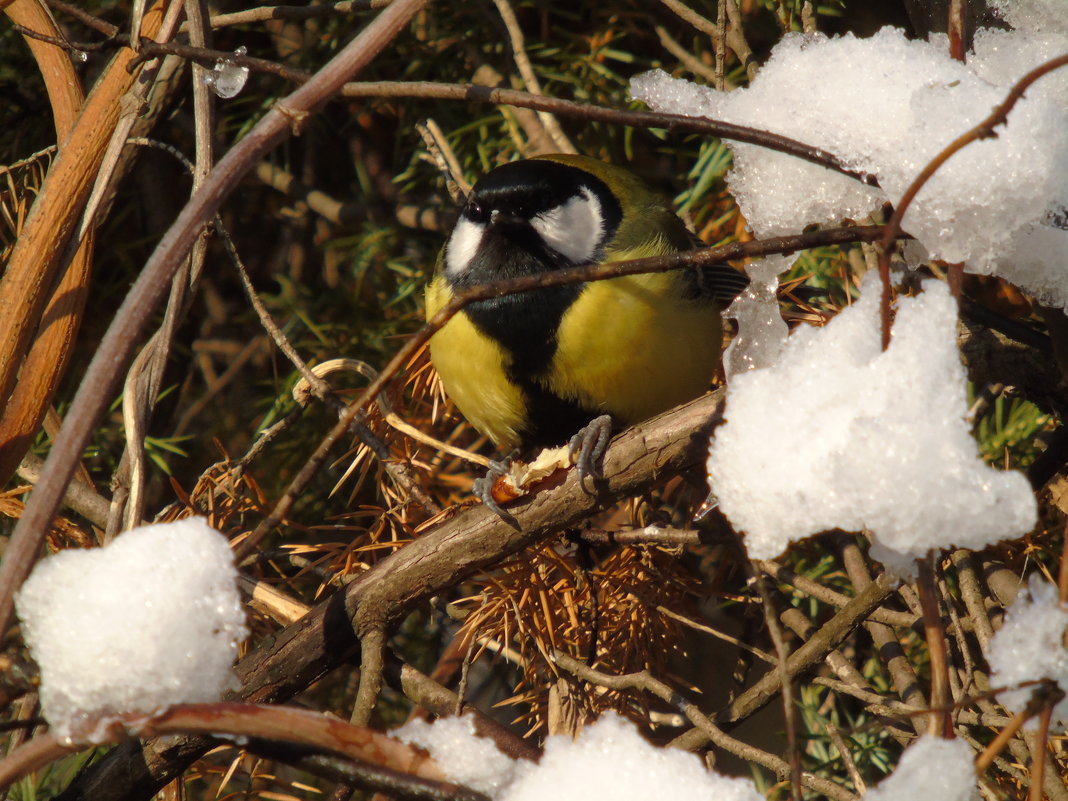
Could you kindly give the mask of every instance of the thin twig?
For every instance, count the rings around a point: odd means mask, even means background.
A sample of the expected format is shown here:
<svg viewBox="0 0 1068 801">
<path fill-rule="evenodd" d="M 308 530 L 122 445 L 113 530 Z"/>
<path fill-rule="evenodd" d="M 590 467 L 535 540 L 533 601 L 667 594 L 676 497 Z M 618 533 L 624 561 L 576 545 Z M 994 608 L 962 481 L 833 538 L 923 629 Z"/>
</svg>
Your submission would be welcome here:
<svg viewBox="0 0 1068 801">
<path fill-rule="evenodd" d="M 963 0 L 950 0 L 948 10 L 947 30 L 949 43 L 950 57 L 963 63 L 966 59 L 967 39 L 966 27 L 967 5 Z"/>
<path fill-rule="evenodd" d="M 58 742 L 49 732 L 29 740 L 16 748 L 0 760 L 0 789 L 8 787 L 20 778 L 42 768 L 51 763 L 79 750 L 78 746 L 72 746 Z"/>
<path fill-rule="evenodd" d="M 166 55 L 178 56 L 211 67 L 218 61 L 223 60 L 239 66 L 246 67 L 253 71 L 272 74 L 294 83 L 302 85 L 312 79 L 312 74 L 306 71 L 288 67 L 273 61 L 235 53 L 231 51 L 223 51 L 170 42 L 164 43 L 141 40 L 140 60 L 147 60 Z M 121 41 L 121 37 L 117 37 L 115 41 Z"/>
<path fill-rule="evenodd" d="M 716 34 L 713 38 L 715 50 L 715 88 L 721 92 L 726 90 L 725 70 L 726 48 L 727 12 L 726 8 L 727 0 L 717 0 L 717 11 Z"/>
<path fill-rule="evenodd" d="M 96 525 L 101 527 L 105 525 L 108 513 L 109 501 L 97 493 L 95 489 L 86 485 L 79 481 L 74 481 L 69 484 L 63 499 L 63 504 Z M 20 464 L 17 473 L 23 480 L 36 484 L 40 479 L 40 472 L 43 465 L 43 460 L 31 453 L 27 453 Z"/>
<path fill-rule="evenodd" d="M 944 569 L 938 576 L 938 590 L 949 617 L 953 634 L 963 665 L 957 666 L 952 659 L 948 673 L 953 702 L 956 706 L 972 689 L 975 684 L 975 662 L 972 656 L 970 643 L 965 633 L 958 602 L 950 591 Z M 953 725 L 958 724 L 959 716 L 954 716 Z"/>
<path fill-rule="evenodd" d="M 661 0 L 661 3 L 676 15 L 694 28 L 710 37 L 714 43 L 720 42 L 720 35 L 716 25 L 683 3 L 679 0 Z"/>
<path fill-rule="evenodd" d="M 432 781 L 389 770 L 367 762 L 351 760 L 333 756 L 309 754 L 305 748 L 281 745 L 277 742 L 251 738 L 242 750 L 273 761 L 289 765 L 298 770 L 338 784 L 329 801 L 341 801 L 350 797 L 357 790 L 362 790 L 361 798 L 367 797 L 371 791 L 375 791 L 374 799 L 385 798 L 401 801 L 489 801 L 488 797 L 476 791 L 449 783 Z M 290 799 L 294 795 L 265 793 L 260 797 Z M 337 795 L 340 788 L 348 791 L 342 796 Z"/>
<path fill-rule="evenodd" d="M 215 15 L 210 18 L 210 25 L 213 29 L 277 19 L 300 21 L 338 15 L 347 15 L 353 12 L 375 10 L 386 7 L 393 0 L 341 0 L 341 2 L 325 3 L 313 6 L 267 5 L 236 12 Z"/>
<path fill-rule="evenodd" d="M 929 716 L 932 711 L 926 707 L 914 707 L 897 700 L 884 697 L 842 681 L 823 676 L 812 679 L 813 684 L 821 685 L 850 696 L 864 702 L 868 711 L 881 717 L 902 720 L 912 718 Z M 948 711 L 958 712 L 957 722 L 964 725 L 994 728 L 1004 726 L 1010 723 L 1011 717 L 993 712 L 967 710 L 962 707 L 982 700 L 982 695 L 963 699 L 954 703 Z"/>
<path fill-rule="evenodd" d="M 1043 801 L 1043 789 L 1047 756 L 1049 727 L 1056 702 L 1047 701 L 1039 716 L 1039 723 L 1036 746 L 1033 750 L 1033 761 L 1031 769 L 1029 801 Z"/>
<path fill-rule="evenodd" d="M 1062 534 L 1062 551 L 1058 574 L 1058 580 L 1059 600 L 1061 604 L 1068 604 L 1068 521 L 1066 521 Z"/>
<path fill-rule="evenodd" d="M 824 676 L 817 676 L 812 679 L 813 684 L 825 686 L 839 693 L 845 694 L 864 702 L 872 713 L 884 717 L 896 718 L 902 720 L 918 715 L 926 715 L 930 711 L 925 707 L 915 707 L 895 699 L 882 696 L 877 693 L 856 686 L 850 683 Z"/>
<path fill-rule="evenodd" d="M 794 801 L 800 801 L 802 796 L 800 754 L 797 743 L 797 718 L 793 699 L 792 682 L 787 666 L 789 655 L 782 629 L 771 595 L 764 581 L 761 569 L 755 563 L 749 562 L 750 582 L 755 585 L 761 598 L 761 607 L 768 630 L 778 658 L 776 666 L 779 674 L 780 689 L 786 728 L 787 752 L 790 771 L 791 794 Z"/>
<path fill-rule="evenodd" d="M 856 791 L 863 795 L 866 791 L 867 787 L 857 767 L 847 743 L 836 726 L 826 720 L 823 725 L 831 741 L 837 750 Z"/>
<path fill-rule="evenodd" d="M 686 699 L 670 686 L 655 678 L 647 671 L 621 675 L 612 675 L 593 669 L 581 661 L 561 651 L 555 651 L 552 659 L 560 668 L 589 683 L 617 690 L 639 690 L 647 692 L 679 709 L 705 736 L 709 742 L 749 762 L 759 764 L 781 776 L 790 775 L 791 769 L 787 762 L 774 755 L 731 737 L 718 726 L 694 704 Z M 805 786 L 830 798 L 842 801 L 855 801 L 856 797 L 839 785 L 805 772 L 801 774 L 801 781 Z"/>
<path fill-rule="evenodd" d="M 824 149 L 810 146 L 787 137 L 750 127 L 703 118 L 696 118 L 683 115 L 612 108 L 509 89 L 471 85 L 428 82 L 347 82 L 339 93 L 345 97 L 398 97 L 457 100 L 516 106 L 550 114 L 641 128 L 657 128 L 675 132 L 699 133 L 756 145 L 792 155 L 854 178 L 868 185 L 878 185 L 873 175 L 850 168 L 841 159 Z M 255 71 L 271 73 L 297 84 L 311 79 L 311 73 L 267 60 L 228 52 L 171 43 L 143 41 L 141 59 L 165 55 L 174 55 L 211 65 L 221 59 Z M 117 44 L 124 43 L 121 35 L 114 38 Z M 58 42 L 62 47 L 70 43 Z"/>
<path fill-rule="evenodd" d="M 730 24 L 726 34 L 727 45 L 732 49 L 746 71 L 747 77 L 751 81 L 756 77 L 757 65 L 744 34 L 743 25 L 743 17 L 737 0 L 721 0 L 725 3 L 728 19 Z"/>
<path fill-rule="evenodd" d="M 120 33 L 120 28 L 97 17 L 76 6 L 67 3 L 62 0 L 47 0 L 47 5 L 55 9 L 74 17 L 91 29 L 95 30 L 109 37 L 114 37 Z"/>
<path fill-rule="evenodd" d="M 790 138 L 754 128 L 703 118 L 674 114 L 617 109 L 508 89 L 458 84 L 383 81 L 346 83 L 339 93 L 345 97 L 406 97 L 430 99 L 447 99 L 515 106 L 549 114 L 640 128 L 657 128 L 675 132 L 699 133 L 756 145 L 792 155 L 854 178 L 867 185 L 878 185 L 873 175 L 848 167 L 842 159 L 823 149 L 806 145 Z M 219 60 L 225 60 L 254 71 L 270 73 L 300 85 L 312 77 L 309 72 L 251 56 L 172 43 L 162 43 L 145 40 L 141 42 L 140 61 L 168 54 L 195 60 L 209 67 Z M 57 45 L 76 50 L 69 42 L 56 40 Z M 115 45 L 123 45 L 125 41 L 121 34 L 114 39 Z"/>
<path fill-rule="evenodd" d="M 949 666 L 944 627 L 943 628 L 934 571 L 935 552 L 931 550 L 925 558 L 917 560 L 919 577 L 917 587 L 922 608 L 925 634 L 930 662 L 931 678 L 931 690 L 929 706 L 936 710 L 944 710 L 950 704 L 949 680 L 948 674 Z M 930 716 L 929 733 L 942 737 L 952 738 L 952 723 L 949 713 L 937 712 Z"/>
<path fill-rule="evenodd" d="M 882 697 L 871 692 L 868 683 L 860 672 L 839 648 L 829 650 L 825 657 L 825 661 L 838 677 L 837 682 L 856 691 L 858 698 L 864 693 L 870 694 L 869 701 L 879 705 L 880 712 L 872 708 L 872 712 L 892 719 L 894 715 L 885 711 L 886 707 L 882 703 Z M 805 640 L 811 639 L 818 630 L 816 625 L 796 607 L 788 606 L 781 611 L 781 620 L 798 636 Z M 888 733 L 896 740 L 904 745 L 912 738 L 897 725 L 887 726 Z M 819 682 L 821 678 L 815 677 L 812 682 Z"/>
<path fill-rule="evenodd" d="M 255 172 L 256 177 L 266 185 L 290 197 L 293 201 L 306 204 L 308 208 L 327 220 L 337 224 L 347 224 L 366 217 L 367 207 L 362 203 L 340 201 L 319 188 L 313 189 L 305 186 L 291 173 L 280 166 L 266 160 L 257 165 Z"/>
<path fill-rule="evenodd" d="M 83 43 L 73 42 L 63 37 L 46 34 L 16 23 L 12 23 L 11 27 L 13 31 L 27 38 L 32 39 L 56 46 L 75 56 L 85 52 L 91 52 L 113 46 L 113 40 L 109 40 L 99 43 Z M 123 42 L 116 38 L 114 42 L 121 45 Z"/>
<path fill-rule="evenodd" d="M 768 575 L 824 603 L 840 608 L 850 601 L 849 597 L 795 572 L 788 567 L 773 560 L 754 560 L 755 564 Z M 872 612 L 870 619 L 887 625 L 909 629 L 918 621 L 917 616 L 906 612 L 900 612 L 890 609 L 878 608 Z"/>
<path fill-rule="evenodd" d="M 609 544 L 626 545 L 651 543 L 672 546 L 698 545 L 702 542 L 701 532 L 691 529 L 679 529 L 661 526 L 651 525 L 636 529 L 613 531 L 598 529 L 591 529 L 578 532 L 576 536 L 586 542 L 599 545 Z"/>
<path fill-rule="evenodd" d="M 1006 746 L 1025 723 L 1045 709 L 1047 704 L 1051 706 L 1055 705 L 1064 697 L 1064 693 L 1052 682 L 1045 682 L 1034 689 L 1024 708 L 1020 712 L 1013 716 L 1012 720 L 998 732 L 997 736 L 988 744 L 986 748 L 976 759 L 975 765 L 977 773 L 983 774 L 990 765 L 992 761 Z"/>
<path fill-rule="evenodd" d="M 791 677 L 809 671 L 822 661 L 826 654 L 837 647 L 891 592 L 891 581 L 883 574 L 859 591 L 857 596 L 833 617 L 819 628 L 814 635 L 801 646 L 792 652 L 785 667 Z M 764 705 L 779 692 L 780 680 L 779 669 L 772 668 L 752 686 L 740 695 L 717 716 L 718 721 L 732 723 L 747 717 Z"/>
<path fill-rule="evenodd" d="M 953 552 L 951 558 L 957 574 L 961 597 L 964 602 L 975 635 L 981 649 L 985 652 L 994 633 L 984 600 L 984 596 L 975 567 L 975 558 L 971 551 L 961 549 Z"/>
<path fill-rule="evenodd" d="M 144 439 L 152 412 L 155 407 L 174 336 L 190 305 L 199 282 L 208 246 L 206 231 L 198 235 L 189 256 L 172 280 L 171 291 L 162 324 L 131 365 L 124 386 L 122 404 L 126 447 L 112 485 L 126 484 L 130 488 L 123 515 L 123 528 L 129 529 L 139 525 L 144 516 L 144 502 L 147 479 Z M 195 161 L 191 171 L 193 181 L 190 193 L 195 193 L 204 182 L 214 162 L 214 96 L 203 80 L 206 70 L 194 63 L 191 71 L 194 105 Z M 204 21 L 207 10 L 202 0 L 184 0 L 190 44 L 203 48 L 209 41 Z M 123 128 L 128 133 L 134 123 L 132 119 Z M 113 536 L 116 532 L 106 531 L 107 537 Z"/>
<path fill-rule="evenodd" d="M 341 93 L 346 97 L 408 97 L 465 101 L 517 106 L 590 121 L 596 121 L 632 127 L 661 129 L 673 132 L 698 133 L 757 145 L 792 155 L 852 177 L 868 185 L 878 185 L 873 175 L 850 168 L 839 158 L 826 150 L 809 146 L 788 138 L 757 129 L 709 119 L 654 112 L 617 109 L 550 97 L 543 97 L 515 90 L 480 86 L 429 82 L 382 82 L 348 83 Z"/>
<path fill-rule="evenodd" d="M 353 424 L 353 430 L 360 442 L 373 452 L 384 470 L 402 491 L 431 515 L 439 513 L 441 508 L 418 482 L 407 460 L 395 458 L 386 442 L 361 421 Z M 299 405 L 306 406 L 312 394 L 332 409 L 339 418 L 345 413 L 346 406 L 323 380 L 324 376 L 341 371 L 355 372 L 373 382 L 378 373 L 363 361 L 338 357 L 319 364 L 306 370 L 316 380 L 314 385 L 303 377 L 293 387 L 292 396 Z M 486 467 L 490 464 L 489 460 L 477 454 L 457 448 L 423 433 L 394 413 L 386 395 L 381 393 L 376 401 L 383 418 L 390 427 L 432 447 Z M 278 336 L 286 342 L 290 351 L 295 351 L 275 325 Z"/>
<path fill-rule="evenodd" d="M 508 0 L 493 0 L 508 33 L 514 60 L 528 91 L 534 95 L 541 96 L 542 92 L 540 84 L 527 55 L 523 33 L 513 10 Z M 549 112 L 539 112 L 538 117 L 545 131 L 552 141 L 553 145 L 562 152 L 574 154 L 578 152 L 561 128 L 558 121 Z"/>
<path fill-rule="evenodd" d="M 406 663 L 400 666 L 398 671 L 395 659 L 392 664 L 387 665 L 386 678 L 413 703 L 441 717 L 449 716 L 461 700 L 459 695 Z M 516 735 L 508 728 L 473 705 L 467 705 L 464 712 L 473 721 L 476 735 L 493 740 L 500 751 L 515 759 L 535 761 L 540 757 L 540 751 L 532 742 Z"/>
<path fill-rule="evenodd" d="M 264 336 L 252 336 L 227 363 L 225 368 L 195 400 L 185 407 L 172 430 L 172 437 L 181 437 L 190 429 L 197 418 L 223 390 L 239 376 L 251 359 L 258 354 L 269 352 L 268 338 Z M 215 231 L 220 231 L 222 227 L 217 227 Z"/>
<path fill-rule="evenodd" d="M 703 63 L 672 37 L 668 31 L 661 25 L 656 25 L 654 30 L 662 46 L 676 58 L 687 70 L 696 75 L 715 85 L 716 75 L 714 69 Z"/>
<path fill-rule="evenodd" d="M 1068 801 L 1068 790 L 1059 772 L 1046 770 L 1042 775 L 1042 788 L 1049 801 Z M 1040 747 L 1040 742 L 1036 733 L 1025 729 L 1019 733 L 1019 738 L 1010 742 L 1010 750 L 1016 757 L 1017 751 L 1030 755 L 1032 760 Z M 1021 746 L 1017 749 L 1013 746 Z M 1027 764 L 1023 762 L 1019 764 Z"/>
<path fill-rule="evenodd" d="M 25 167 L 33 165 L 38 161 L 46 157 L 50 160 L 54 157 L 58 149 L 57 145 L 49 145 L 24 158 L 18 160 L 5 165 L 0 165 L 0 175 L 7 175 Z"/>
<path fill-rule="evenodd" d="M 471 190 L 471 186 L 465 179 L 458 161 L 440 128 L 434 120 L 429 119 L 422 123 L 417 123 L 416 129 L 423 139 L 429 156 L 444 179 L 448 193 L 457 206 L 463 206 Z"/>
<path fill-rule="evenodd" d="M 885 663 L 894 687 L 901 699 L 912 706 L 927 709 L 927 702 L 919 688 L 917 678 L 893 630 L 883 624 L 868 620 L 865 625 Z M 842 547 L 843 564 L 857 592 L 863 592 L 872 582 L 864 557 L 856 543 L 848 540 Z M 919 735 L 923 732 L 923 726 L 913 719 L 909 721 Z M 885 573 L 880 575 L 880 580 L 886 577 Z"/>
<path fill-rule="evenodd" d="M 485 801 L 485 797 L 448 783 L 442 769 L 421 750 L 365 727 L 348 724 L 327 715 L 299 708 L 228 702 L 175 705 L 140 727 L 140 732 L 147 736 L 164 736 L 190 733 L 228 736 L 232 738 L 253 737 L 279 743 L 291 743 L 339 755 L 389 771 L 399 780 L 405 777 L 418 780 L 424 790 L 432 783 L 449 798 Z M 60 746 L 49 733 L 21 747 L 0 762 L 0 790 L 20 776 L 70 752 L 70 746 Z"/>
<path fill-rule="evenodd" d="M 194 261 L 183 263 L 181 270 L 172 282 L 171 292 L 160 327 L 136 358 L 128 371 L 122 399 L 123 421 L 126 444 L 119 466 L 112 477 L 112 486 L 124 488 L 123 492 L 113 494 L 111 515 L 104 535 L 105 541 L 114 535 L 121 519 L 124 528 L 136 527 L 141 522 L 146 476 L 144 453 L 144 438 L 149 416 L 158 396 L 163 367 L 174 331 L 185 313 L 189 298 L 188 287 L 193 280 Z M 76 236 L 79 240 L 97 227 L 97 219 L 102 217 L 107 203 L 113 196 L 122 171 L 124 153 L 131 144 L 131 134 L 138 122 L 138 109 L 146 102 L 158 76 L 161 62 L 150 63 L 124 99 L 122 113 L 112 133 Z M 162 40 L 170 39 L 177 29 L 183 4 L 173 3 L 167 7 L 167 14 L 157 36 Z M 204 248 L 199 242 L 192 250 L 203 260 Z"/>
<path fill-rule="evenodd" d="M 775 656 L 751 645 L 741 639 L 696 622 L 659 604 L 656 609 L 660 614 L 677 621 L 692 629 L 709 635 L 740 648 L 758 657 L 770 665 L 774 665 L 777 661 Z"/>
</svg>

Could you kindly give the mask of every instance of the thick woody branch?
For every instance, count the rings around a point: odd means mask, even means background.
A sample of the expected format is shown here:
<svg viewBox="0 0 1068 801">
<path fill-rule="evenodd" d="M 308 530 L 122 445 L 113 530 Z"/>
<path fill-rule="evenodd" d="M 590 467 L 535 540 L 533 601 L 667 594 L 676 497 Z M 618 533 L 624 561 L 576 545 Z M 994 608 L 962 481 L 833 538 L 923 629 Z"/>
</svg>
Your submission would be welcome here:
<svg viewBox="0 0 1068 801">
<path fill-rule="evenodd" d="M 586 494 L 573 470 L 558 478 L 559 483 L 545 488 L 509 508 L 522 527 L 520 532 L 481 505 L 464 510 L 375 565 L 372 569 L 246 655 L 237 665 L 242 700 L 258 703 L 283 702 L 332 669 L 353 658 L 359 648 L 356 634 L 391 626 L 413 606 L 472 575 L 626 497 L 640 494 L 704 460 L 711 430 L 721 417 L 723 391 L 718 391 L 630 429 L 616 438 L 605 457 L 605 482 L 598 496 Z M 121 801 L 148 798 L 210 747 L 206 739 L 186 737 L 165 742 L 151 741 L 142 746 L 123 745 L 85 771 L 57 800 Z"/>
</svg>

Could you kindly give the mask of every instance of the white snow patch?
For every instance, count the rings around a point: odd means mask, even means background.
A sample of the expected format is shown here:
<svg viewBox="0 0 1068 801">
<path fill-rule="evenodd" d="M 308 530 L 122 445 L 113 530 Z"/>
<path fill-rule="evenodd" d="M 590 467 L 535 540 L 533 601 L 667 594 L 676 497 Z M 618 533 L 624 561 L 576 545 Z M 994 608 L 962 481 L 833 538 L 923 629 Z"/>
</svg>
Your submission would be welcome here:
<svg viewBox="0 0 1068 801">
<path fill-rule="evenodd" d="M 976 788 L 976 775 L 973 762 L 975 756 L 967 743 L 960 739 L 950 740 L 924 735 L 907 748 L 894 772 L 876 787 L 863 794 L 864 801 L 915 801 L 919 799 L 937 799 L 941 801 L 971 801 L 979 798 Z"/>
<path fill-rule="evenodd" d="M 1068 690 L 1068 644 L 1065 639 L 1068 629 L 1068 609 L 1058 602 L 1058 588 L 1036 574 L 1031 577 L 1029 597 L 1024 593 L 1009 607 L 1004 625 L 994 636 L 988 648 L 987 658 L 992 671 L 990 682 L 995 687 L 1015 686 L 1025 682 L 1049 679 L 1056 681 L 1062 689 Z M 1001 694 L 999 698 L 1004 707 L 1015 714 L 1023 710 L 1033 691 L 1034 687 L 1017 687 Z M 1068 726 L 1068 697 L 1055 707 L 1051 724 L 1055 730 Z M 1036 729 L 1039 722 L 1036 716 L 1026 725 Z"/>
<path fill-rule="evenodd" d="M 108 738 L 111 725 L 121 723 L 134 731 L 150 717 L 177 703 L 217 701 L 234 683 L 232 668 L 239 642 L 247 635 L 245 616 L 235 582 L 237 574 L 227 540 L 199 517 L 170 523 L 146 526 L 126 532 L 104 548 L 66 551 L 40 561 L 17 595 L 16 604 L 25 640 L 40 668 L 42 710 L 57 739 L 96 743 Z"/>
<path fill-rule="evenodd" d="M 1064 0 L 990 0 L 989 5 L 1013 28 L 1020 31 L 1032 32 L 1045 31 L 1068 34 L 1068 17 L 1065 13 Z"/>
<path fill-rule="evenodd" d="M 444 719 L 432 724 L 407 724 L 399 730 L 401 738 L 427 748 L 450 780 L 483 791 L 496 801 L 543 801 L 548 798 L 577 799 L 584 801 L 647 801 L 652 798 L 668 798 L 679 801 L 764 801 L 751 780 L 725 777 L 708 770 L 696 755 L 675 749 L 654 746 L 639 735 L 633 724 L 610 712 L 584 729 L 575 740 L 562 736 L 549 737 L 539 764 L 522 760 L 512 761 L 497 751 L 489 741 L 472 736 L 474 727 L 463 719 Z"/>
<path fill-rule="evenodd" d="M 513 780 L 519 763 L 498 750 L 492 739 L 477 736 L 473 718 L 466 716 L 441 718 L 433 723 L 416 719 L 408 722 L 390 734 L 406 743 L 424 748 L 451 781 L 494 797 Z"/>
<path fill-rule="evenodd" d="M 950 142 L 985 118 L 1017 79 L 1033 67 L 1068 50 L 1063 0 L 1031 0 L 1021 12 L 1006 13 L 1022 30 L 980 30 L 966 65 L 950 58 L 944 42 L 909 41 L 900 29 L 886 28 L 867 39 L 795 34 L 784 37 L 749 87 L 723 94 L 655 71 L 637 76 L 631 83 L 632 94 L 658 111 L 713 118 L 775 132 L 834 153 L 849 167 L 876 176 L 878 189 L 817 165 L 752 145 L 731 142 L 735 165 L 727 180 L 747 221 L 759 238 L 794 233 L 813 223 L 831 224 L 864 218 L 888 201 L 897 202 L 922 168 Z M 1068 69 L 1062 69 L 1034 83 L 993 138 L 973 143 L 948 160 L 923 189 L 905 214 L 904 229 L 918 238 L 933 258 L 966 263 L 966 270 L 978 273 L 998 272 L 1051 304 L 1068 305 L 1068 259 L 1061 230 L 1040 230 L 1068 206 Z M 1033 237 L 1056 239 L 1063 246 L 1033 250 Z M 1043 27 L 1044 14 L 1061 19 L 1058 26 Z"/>
<path fill-rule="evenodd" d="M 921 297 L 900 299 L 890 348 L 881 351 L 878 277 L 874 270 L 863 278 L 861 299 L 822 328 L 802 326 L 788 338 L 777 366 L 734 375 L 728 386 L 724 422 L 713 434 L 708 466 L 711 486 L 724 513 L 745 536 L 748 553 L 755 558 L 777 557 L 792 542 L 828 529 L 871 530 L 873 555 L 899 576 L 913 575 L 915 559 L 951 545 L 976 549 L 1027 532 L 1036 522 L 1036 503 L 1025 476 L 993 469 L 980 460 L 966 421 L 966 377 L 955 346 L 956 305 L 944 284 L 929 280 Z"/>
</svg>

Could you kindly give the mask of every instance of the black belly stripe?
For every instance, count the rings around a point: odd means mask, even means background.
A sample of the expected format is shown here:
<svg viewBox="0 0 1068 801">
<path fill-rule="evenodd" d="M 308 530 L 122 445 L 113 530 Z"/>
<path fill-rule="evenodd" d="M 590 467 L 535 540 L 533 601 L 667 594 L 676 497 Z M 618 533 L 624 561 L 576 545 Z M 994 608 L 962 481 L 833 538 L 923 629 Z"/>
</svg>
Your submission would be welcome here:
<svg viewBox="0 0 1068 801">
<path fill-rule="evenodd" d="M 567 443 L 571 437 L 602 412 L 585 408 L 574 401 L 561 398 L 539 384 L 523 383 L 522 387 L 527 401 L 528 414 L 527 421 L 529 426 L 522 431 L 522 440 L 524 447 L 535 451 L 543 448 L 556 447 Z"/>
<path fill-rule="evenodd" d="M 566 286 L 531 291 L 472 303 L 466 309 L 468 316 L 481 331 L 501 344 L 513 356 L 509 377 L 518 383 L 525 377 L 540 375 L 548 370 L 557 346 L 556 332 L 565 313 L 582 291 L 582 286 Z"/>
<path fill-rule="evenodd" d="M 556 395 L 536 380 L 548 374 L 557 346 L 557 332 L 564 315 L 584 290 L 584 284 L 552 287 L 477 301 L 468 305 L 464 311 L 479 330 L 499 343 L 511 357 L 507 377 L 524 392 L 527 427 L 521 432 L 523 448 L 540 448 L 561 445 L 599 413 Z M 457 289 L 517 276 L 542 274 L 569 265 L 546 248 L 529 228 L 523 227 L 494 233 L 487 237 L 468 270 L 452 280 Z"/>
<path fill-rule="evenodd" d="M 586 409 L 576 402 L 559 397 L 535 379 L 548 373 L 557 347 L 556 332 L 564 314 L 581 292 L 582 286 L 557 287 L 477 302 L 468 306 L 465 313 L 482 332 L 499 342 L 511 357 L 508 378 L 522 390 L 526 407 L 526 427 L 520 432 L 524 448 L 537 449 L 561 445 L 599 413 L 595 410 Z"/>
</svg>

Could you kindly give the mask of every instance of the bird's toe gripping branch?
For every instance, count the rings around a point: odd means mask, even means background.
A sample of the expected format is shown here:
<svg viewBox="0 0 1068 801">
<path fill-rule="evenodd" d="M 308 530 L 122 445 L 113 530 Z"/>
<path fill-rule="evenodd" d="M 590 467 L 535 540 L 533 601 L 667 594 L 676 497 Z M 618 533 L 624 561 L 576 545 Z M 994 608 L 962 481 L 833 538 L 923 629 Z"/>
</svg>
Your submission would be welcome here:
<svg viewBox="0 0 1068 801">
<path fill-rule="evenodd" d="M 587 477 L 595 482 L 603 478 L 603 461 L 611 438 L 613 426 L 612 418 L 606 414 L 595 418 L 569 440 L 569 452 L 578 470 L 580 482 L 585 489 Z"/>
<path fill-rule="evenodd" d="M 472 486 L 472 493 L 481 500 L 484 505 L 501 519 L 517 531 L 522 531 L 521 527 L 516 518 L 504 509 L 498 502 L 494 496 L 494 488 L 498 480 L 508 475 L 511 463 L 517 455 L 519 451 L 514 451 L 501 461 L 493 461 L 485 475 L 481 478 L 475 480 Z"/>
</svg>

